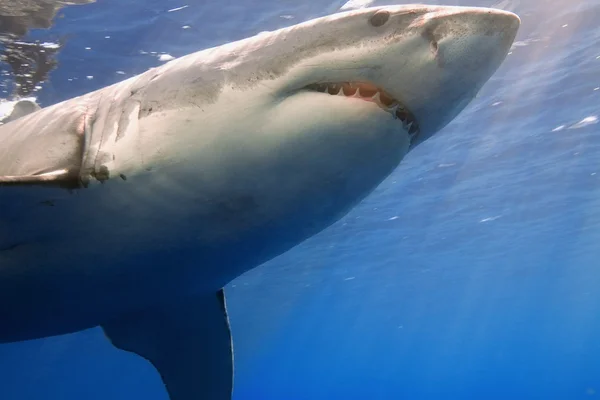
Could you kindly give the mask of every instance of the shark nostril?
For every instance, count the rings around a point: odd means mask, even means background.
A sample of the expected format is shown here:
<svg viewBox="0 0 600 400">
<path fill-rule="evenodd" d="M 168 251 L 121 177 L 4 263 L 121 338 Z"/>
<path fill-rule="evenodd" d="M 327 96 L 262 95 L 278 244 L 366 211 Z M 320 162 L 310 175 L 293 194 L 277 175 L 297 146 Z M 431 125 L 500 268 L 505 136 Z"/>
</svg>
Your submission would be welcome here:
<svg viewBox="0 0 600 400">
<path fill-rule="evenodd" d="M 435 39 L 432 39 L 430 43 L 430 47 L 433 54 L 437 54 L 439 46 L 438 43 Z"/>
<path fill-rule="evenodd" d="M 431 25 L 423 31 L 422 35 L 425 40 L 429 43 L 430 50 L 433 55 L 437 57 L 437 54 L 439 49 L 439 45 L 438 40 L 440 37 L 440 33 L 436 32 L 440 26 L 435 25 Z"/>
<path fill-rule="evenodd" d="M 370 22 L 372 26 L 376 27 L 380 27 L 384 25 L 388 20 L 391 14 L 387 11 L 380 11 L 382 10 L 375 12 L 375 14 L 370 18 Z"/>
</svg>

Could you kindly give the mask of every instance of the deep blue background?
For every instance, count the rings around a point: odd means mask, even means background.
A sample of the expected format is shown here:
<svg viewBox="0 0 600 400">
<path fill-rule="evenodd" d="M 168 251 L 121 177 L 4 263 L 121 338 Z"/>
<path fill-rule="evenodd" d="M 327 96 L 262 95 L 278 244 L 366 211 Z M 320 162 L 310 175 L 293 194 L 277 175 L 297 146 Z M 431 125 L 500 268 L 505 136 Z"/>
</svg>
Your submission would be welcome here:
<svg viewBox="0 0 600 400">
<path fill-rule="evenodd" d="M 600 398 L 600 126 L 595 118 L 600 117 L 600 9 L 596 0 L 496 0 L 448 1 L 438 3 L 503 7 L 521 14 L 523 25 L 512 54 L 476 100 L 447 128 L 411 153 L 393 175 L 372 196 L 339 223 L 286 254 L 234 281 L 227 289 L 236 351 L 235 399 L 587 399 Z M 38 96 L 44 106 L 116 82 L 160 63 L 152 51 L 180 55 L 334 12 L 345 2 L 322 0 L 201 1 L 99 0 L 96 4 L 64 8 L 53 30 L 33 32 L 32 36 L 52 40 L 68 34 L 69 40 L 59 57 L 60 65 Z M 98 329 L 73 335 L 0 346 L 0 400 L 167 399 L 158 375 L 146 361 L 112 348 Z M 168 13 L 168 9 L 185 5 L 186 9 Z"/>
</svg>

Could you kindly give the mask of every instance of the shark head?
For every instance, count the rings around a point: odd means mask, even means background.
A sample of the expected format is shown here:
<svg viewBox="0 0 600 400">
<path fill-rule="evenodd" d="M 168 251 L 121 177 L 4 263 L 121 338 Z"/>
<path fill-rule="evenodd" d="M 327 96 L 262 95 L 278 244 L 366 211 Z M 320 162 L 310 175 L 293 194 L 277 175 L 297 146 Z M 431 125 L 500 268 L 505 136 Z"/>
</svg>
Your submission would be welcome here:
<svg viewBox="0 0 600 400">
<path fill-rule="evenodd" d="M 282 97 L 311 92 L 315 103 L 325 101 L 317 97 L 328 94 L 344 99 L 358 111 L 375 103 L 381 110 L 381 121 L 389 120 L 390 116 L 397 119 L 401 128 L 408 134 L 412 145 L 422 142 L 440 130 L 451 121 L 465 108 L 504 60 L 514 40 L 520 24 L 519 18 L 513 13 L 489 8 L 404 5 L 394 7 L 372 8 L 338 14 L 300 24 L 281 34 L 287 36 L 284 45 L 290 50 L 281 52 L 287 59 L 279 60 L 286 72 L 279 81 L 280 86 L 275 85 L 274 97 Z M 340 114 L 347 113 L 346 104 L 333 97 L 327 107 L 332 116 L 337 114 L 336 109 L 341 106 Z M 277 65 L 278 60 L 275 56 L 270 65 Z"/>
<path fill-rule="evenodd" d="M 470 102 L 507 56 L 520 24 L 519 18 L 514 13 L 486 8 L 407 5 L 363 9 L 324 17 L 202 52 L 200 56 L 174 64 L 173 68 L 187 69 L 188 81 L 162 84 L 160 75 L 156 80 L 155 99 L 169 98 L 167 87 L 186 87 L 184 99 L 180 90 L 171 97 L 179 97 L 178 113 L 194 97 L 194 113 L 204 120 L 200 130 L 189 129 L 178 149 L 178 156 L 188 153 L 195 171 L 216 171 L 219 194 L 233 190 L 268 210 L 269 221 L 280 221 L 289 232 L 291 226 L 310 225 L 310 230 L 296 229 L 309 235 L 336 219 L 368 194 L 392 171 L 411 148 L 432 136 L 456 117 Z M 149 118 L 147 131 L 159 129 L 161 120 Z M 202 147 L 202 156 L 198 157 L 197 145 Z M 162 130 L 174 130 L 171 123 Z M 202 186 L 203 194 L 212 191 Z M 241 228 L 237 219 L 235 231 Z"/>
</svg>

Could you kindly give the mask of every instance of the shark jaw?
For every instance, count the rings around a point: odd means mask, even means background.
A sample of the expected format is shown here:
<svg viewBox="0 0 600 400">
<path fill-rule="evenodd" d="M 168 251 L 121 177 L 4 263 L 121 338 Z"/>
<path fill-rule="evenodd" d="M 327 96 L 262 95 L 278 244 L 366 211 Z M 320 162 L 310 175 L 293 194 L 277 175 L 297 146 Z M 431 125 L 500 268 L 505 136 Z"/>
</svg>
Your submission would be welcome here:
<svg viewBox="0 0 600 400">
<path fill-rule="evenodd" d="M 402 123 L 402 128 L 408 135 L 412 144 L 417 137 L 419 132 L 418 124 L 415 118 L 407 108 L 407 107 L 381 89 L 369 83 L 343 82 L 345 83 L 321 83 L 308 85 L 306 88 L 317 92 L 346 97 L 354 99 L 372 102 L 383 110 L 391 115 L 394 119 L 398 119 Z"/>
</svg>

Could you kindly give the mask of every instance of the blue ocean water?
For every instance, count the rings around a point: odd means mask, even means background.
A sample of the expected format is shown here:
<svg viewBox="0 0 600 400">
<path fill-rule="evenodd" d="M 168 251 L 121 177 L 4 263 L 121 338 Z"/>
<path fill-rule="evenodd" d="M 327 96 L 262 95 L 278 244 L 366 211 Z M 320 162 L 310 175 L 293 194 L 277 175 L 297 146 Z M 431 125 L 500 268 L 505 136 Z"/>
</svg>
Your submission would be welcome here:
<svg viewBox="0 0 600 400">
<path fill-rule="evenodd" d="M 446 1 L 434 3 L 461 5 L 495 6 L 519 13 L 523 26 L 505 63 L 468 108 L 442 132 L 410 153 L 391 177 L 343 220 L 282 256 L 238 278 L 226 288 L 236 354 L 235 400 L 379 399 L 591 399 L 600 397 L 600 100 L 600 4 L 595 0 L 508 0 Z M 67 40 L 58 57 L 59 65 L 36 96 L 44 106 L 111 84 L 162 63 L 166 59 L 338 11 L 345 1 L 267 1 L 99 0 L 94 4 L 65 7 L 51 29 L 31 31 L 30 37 L 48 41 Z M 0 400 L 168 399 L 157 373 L 145 360 L 112 348 L 98 328 L 76 334 L 0 346 Z"/>
</svg>

